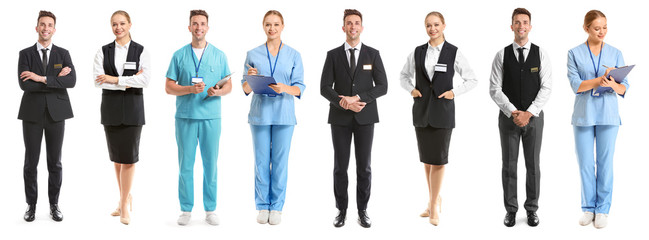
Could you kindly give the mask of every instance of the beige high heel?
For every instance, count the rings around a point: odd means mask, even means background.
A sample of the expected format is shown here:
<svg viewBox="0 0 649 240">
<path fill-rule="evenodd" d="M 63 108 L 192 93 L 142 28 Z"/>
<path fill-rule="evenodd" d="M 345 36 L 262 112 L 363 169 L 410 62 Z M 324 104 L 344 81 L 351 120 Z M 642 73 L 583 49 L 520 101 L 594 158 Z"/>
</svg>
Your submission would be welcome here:
<svg viewBox="0 0 649 240">
<path fill-rule="evenodd" d="M 432 225 L 437 226 L 438 226 L 440 221 L 439 216 L 437 217 L 439 218 L 430 218 L 429 221 Z M 439 209 L 439 213 L 443 212 L 442 211 L 441 204 L 442 200 L 441 196 L 438 196 L 437 202 L 437 206 L 434 206 Z"/>
<path fill-rule="evenodd" d="M 118 201 L 118 207 L 109 215 L 114 216 L 121 216 L 121 209 Z M 129 194 L 127 200 L 129 203 L 129 211 L 132 211 L 132 195 Z"/>
</svg>

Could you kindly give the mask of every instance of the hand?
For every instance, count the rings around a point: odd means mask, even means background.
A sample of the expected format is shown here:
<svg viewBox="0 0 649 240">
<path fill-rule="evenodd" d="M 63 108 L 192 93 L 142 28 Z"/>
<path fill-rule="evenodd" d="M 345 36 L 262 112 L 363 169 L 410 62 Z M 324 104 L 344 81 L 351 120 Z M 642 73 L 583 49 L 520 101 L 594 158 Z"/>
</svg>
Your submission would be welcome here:
<svg viewBox="0 0 649 240">
<path fill-rule="evenodd" d="M 58 75 L 58 77 L 62 77 L 66 76 L 71 72 L 71 68 L 67 67 L 66 67 L 62 69 Z"/>
<path fill-rule="evenodd" d="M 143 73 L 143 70 L 139 70 L 135 75 L 139 75 Z"/>
<path fill-rule="evenodd" d="M 39 82 L 47 84 L 46 83 L 46 77 L 42 76 L 40 76 L 30 71 L 25 71 L 21 73 L 20 77 L 22 80 L 24 82 L 28 80 L 31 80 L 35 82 Z"/>
<path fill-rule="evenodd" d="M 438 98 L 443 98 L 448 99 L 450 100 L 454 98 L 454 92 L 453 94 L 452 90 L 449 90 L 438 96 Z"/>
<path fill-rule="evenodd" d="M 342 99 L 339 101 L 339 105 L 343 108 L 346 109 L 349 109 L 351 104 L 356 102 L 360 101 L 360 98 L 357 96 L 346 96 L 340 95 L 338 96 Z"/>
<path fill-rule="evenodd" d="M 254 68 L 248 64 L 245 64 L 248 66 L 248 70 L 247 74 L 250 75 L 257 75 L 258 73 L 257 69 L 255 68 Z"/>
<path fill-rule="evenodd" d="M 533 116 L 530 112 L 517 110 L 513 112 L 512 117 L 513 115 L 513 120 L 516 125 L 520 127 L 523 127 L 529 124 L 529 123 L 530 118 Z"/>
<path fill-rule="evenodd" d="M 610 75 L 610 80 L 606 78 L 602 78 L 602 80 L 600 82 L 600 87 L 609 87 L 613 88 L 617 83 L 613 77 L 611 76 Z"/>
<path fill-rule="evenodd" d="M 282 83 L 277 83 L 275 84 L 269 84 L 268 86 L 274 91 L 279 94 L 286 92 L 286 89 L 288 86 Z"/>
<path fill-rule="evenodd" d="M 365 104 L 367 103 L 358 101 L 349 105 L 349 110 L 353 111 L 358 113 L 359 112 L 367 105 Z"/>
<path fill-rule="evenodd" d="M 117 84 L 119 79 L 120 78 L 108 75 L 101 75 L 97 77 L 96 82 L 96 83 L 101 84 L 107 83 L 110 84 Z"/>
<path fill-rule="evenodd" d="M 421 92 L 416 89 L 414 89 L 411 91 L 411 95 L 413 98 L 417 98 L 422 97 L 422 96 Z"/>
<path fill-rule="evenodd" d="M 203 92 L 205 87 L 205 83 L 204 82 L 200 82 L 193 85 L 189 86 L 190 93 L 197 94 L 201 93 Z"/>
<path fill-rule="evenodd" d="M 216 96 L 221 96 L 222 94 L 220 90 L 220 88 L 217 83 L 214 87 L 209 88 L 207 92 L 209 97 Z"/>
<path fill-rule="evenodd" d="M 242 87 L 245 93 L 248 94 L 251 92 L 252 92 L 252 90 L 250 86 L 247 82 L 248 81 L 244 81 L 242 85 Z"/>
<path fill-rule="evenodd" d="M 605 74 L 601 76 L 602 80 L 605 80 L 608 75 L 609 75 L 610 71 L 615 69 L 617 68 L 612 67 L 611 68 L 607 68 Z"/>
</svg>

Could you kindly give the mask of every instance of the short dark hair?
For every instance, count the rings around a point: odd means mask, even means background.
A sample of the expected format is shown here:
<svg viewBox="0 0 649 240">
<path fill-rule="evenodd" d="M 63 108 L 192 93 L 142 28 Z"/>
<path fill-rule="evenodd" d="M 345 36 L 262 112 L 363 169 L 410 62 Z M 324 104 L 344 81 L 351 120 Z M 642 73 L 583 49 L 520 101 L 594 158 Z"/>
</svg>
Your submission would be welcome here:
<svg viewBox="0 0 649 240">
<path fill-rule="evenodd" d="M 344 13 L 343 22 L 344 22 L 346 17 L 352 15 L 356 15 L 360 17 L 362 23 L 362 15 L 358 10 L 354 9 L 345 9 Z"/>
<path fill-rule="evenodd" d="M 190 15 L 189 20 L 191 25 L 191 18 L 195 16 L 205 16 L 209 23 L 209 18 L 207 12 L 204 10 L 198 9 L 200 10 L 192 10 L 190 11 Z"/>
<path fill-rule="evenodd" d="M 523 8 L 515 8 L 512 14 L 512 24 L 515 16 L 521 14 L 527 15 L 529 18 L 531 23 L 531 14 L 527 9 Z"/>
<path fill-rule="evenodd" d="M 55 15 L 51 12 L 43 10 L 42 9 L 39 13 L 37 20 L 37 26 L 41 18 L 44 17 L 51 17 L 54 21 L 55 26 L 56 24 L 56 19 Z"/>
</svg>

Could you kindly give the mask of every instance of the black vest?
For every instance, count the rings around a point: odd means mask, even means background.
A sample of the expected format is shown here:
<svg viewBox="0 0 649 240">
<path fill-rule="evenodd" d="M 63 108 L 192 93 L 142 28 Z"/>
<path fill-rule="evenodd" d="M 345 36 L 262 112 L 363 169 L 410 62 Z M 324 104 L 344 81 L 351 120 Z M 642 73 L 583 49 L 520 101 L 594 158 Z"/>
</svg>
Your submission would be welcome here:
<svg viewBox="0 0 649 240">
<path fill-rule="evenodd" d="M 438 63 L 446 64 L 447 68 L 446 72 L 435 71 L 431 82 L 425 67 L 425 60 L 428 47 L 427 43 L 416 48 L 414 53 L 416 78 L 416 87 L 421 93 L 423 97 L 414 98 L 413 110 L 413 123 L 415 127 L 424 127 L 431 126 L 437 128 L 455 128 L 455 113 L 454 100 L 439 99 L 438 96 L 447 91 L 453 89 L 454 64 L 457 51 L 457 47 L 445 41 L 439 56 Z"/>
<path fill-rule="evenodd" d="M 101 108 L 101 124 L 106 125 L 114 126 L 121 125 L 145 125 L 143 96 L 143 92 L 142 88 L 128 88 L 124 91 L 120 90 L 111 90 L 103 89 Z M 106 75 L 115 76 L 120 76 L 115 67 L 115 41 L 102 47 L 102 51 L 104 56 L 103 68 Z M 128 49 L 127 62 L 136 62 L 136 70 L 128 70 L 124 69 L 122 76 L 132 76 L 137 73 L 140 65 L 140 56 L 144 48 L 132 40 Z"/>
<path fill-rule="evenodd" d="M 540 89 L 541 84 L 540 75 L 541 68 L 539 50 L 538 46 L 532 44 L 528 55 L 523 64 L 519 63 L 514 53 L 512 45 L 509 45 L 504 48 L 503 69 L 503 79 L 502 90 L 512 104 L 519 110 L 523 111 L 527 110 L 536 97 Z"/>
</svg>

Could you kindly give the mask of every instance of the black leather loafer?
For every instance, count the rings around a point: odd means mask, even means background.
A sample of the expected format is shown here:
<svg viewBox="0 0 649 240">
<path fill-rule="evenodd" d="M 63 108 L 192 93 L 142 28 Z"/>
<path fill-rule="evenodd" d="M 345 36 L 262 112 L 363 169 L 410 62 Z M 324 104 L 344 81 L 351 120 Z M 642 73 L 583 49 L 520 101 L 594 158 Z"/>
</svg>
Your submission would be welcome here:
<svg viewBox="0 0 649 240">
<path fill-rule="evenodd" d="M 536 213 L 534 212 L 527 212 L 527 222 L 529 226 L 534 227 L 538 226 L 539 222 L 539 219 Z"/>
<path fill-rule="evenodd" d="M 359 213 L 359 217 L 358 221 L 359 225 L 365 228 L 370 228 L 371 226 L 371 221 L 368 215 L 366 210 L 360 210 Z"/>
<path fill-rule="evenodd" d="M 27 209 L 24 215 L 24 220 L 28 222 L 31 222 L 35 220 L 35 213 L 36 205 L 34 204 L 29 204 Z"/>
<path fill-rule="evenodd" d="M 58 206 L 58 204 L 51 204 L 50 207 L 50 216 L 52 219 L 53 220 L 59 222 L 63 220 L 63 216 Z"/>
<path fill-rule="evenodd" d="M 346 215 L 346 210 L 339 210 L 339 212 L 337 216 L 335 218 L 333 225 L 337 228 L 341 227 L 345 225 Z"/>
<path fill-rule="evenodd" d="M 516 223 L 516 218 L 515 220 L 516 214 L 515 212 L 508 212 L 505 217 L 504 220 L 504 225 L 508 227 L 513 227 Z"/>
</svg>

